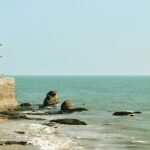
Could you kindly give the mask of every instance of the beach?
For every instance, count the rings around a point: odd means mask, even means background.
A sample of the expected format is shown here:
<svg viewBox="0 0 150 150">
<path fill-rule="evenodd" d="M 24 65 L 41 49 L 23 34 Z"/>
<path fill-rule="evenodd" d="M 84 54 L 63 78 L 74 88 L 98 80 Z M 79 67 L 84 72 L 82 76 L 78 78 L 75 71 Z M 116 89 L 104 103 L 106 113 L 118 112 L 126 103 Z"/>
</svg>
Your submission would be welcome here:
<svg viewBox="0 0 150 150">
<path fill-rule="evenodd" d="M 31 109 L 32 110 L 20 111 L 30 118 L 41 118 L 46 120 L 28 120 L 24 119 L 3 121 L 0 125 L 0 130 L 1 134 L 0 141 L 13 141 L 11 140 L 20 141 L 26 141 L 32 145 L 21 146 L 19 145 L 7 146 L 0 146 L 0 149 L 16 148 L 31 150 L 35 149 L 38 150 L 69 150 L 71 146 L 72 150 L 114 150 L 142 150 L 140 149 L 148 150 L 150 145 L 150 139 L 149 132 L 150 126 L 149 113 L 150 115 L 149 106 L 149 99 L 150 77 L 36 77 L 38 76 L 32 77 L 16 76 L 17 99 L 19 103 L 28 102 L 32 104 Z M 43 113 L 51 111 L 49 110 L 56 111 L 60 110 L 61 103 L 66 99 L 70 99 L 73 103 L 73 107 L 85 107 L 88 111 L 70 113 L 66 114 L 34 115 L 34 113 Z M 41 110 L 38 108 L 38 104 L 42 104 L 45 97 L 49 90 L 55 90 L 59 92 L 60 103 L 53 109 L 50 108 Z M 85 122 L 88 125 L 68 125 L 55 123 L 51 126 L 46 125 L 50 120 L 57 119 L 65 119 L 63 118 L 78 119 Z M 142 113 L 133 115 L 121 116 L 114 116 L 113 113 L 117 111 L 123 111 L 123 110 L 136 112 L 140 111 Z M 18 134 L 17 131 L 24 132 L 24 134 Z"/>
</svg>

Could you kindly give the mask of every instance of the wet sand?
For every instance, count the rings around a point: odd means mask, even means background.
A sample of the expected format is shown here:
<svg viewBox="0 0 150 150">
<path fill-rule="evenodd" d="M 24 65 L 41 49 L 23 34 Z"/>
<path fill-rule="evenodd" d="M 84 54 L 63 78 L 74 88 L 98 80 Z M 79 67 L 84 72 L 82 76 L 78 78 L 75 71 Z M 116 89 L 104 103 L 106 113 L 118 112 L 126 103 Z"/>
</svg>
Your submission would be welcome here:
<svg viewBox="0 0 150 150">
<path fill-rule="evenodd" d="M 15 138 L 15 133 L 13 134 L 8 134 L 8 133 L 5 129 L 5 128 L 10 122 L 11 121 L 5 118 L 1 117 L 0 117 L 0 142 L 3 141 L 13 141 L 17 140 Z M 36 150 L 34 149 L 38 150 L 38 148 L 32 145 L 0 145 L 0 150 Z M 25 139 L 20 139 L 20 141 L 24 140 Z"/>
<path fill-rule="evenodd" d="M 28 146 L 14 145 L 8 145 L 10 146 L 6 145 L 8 146 L 5 145 L 4 146 L 0 146 L 0 150 L 36 150 L 32 147 L 34 146 L 29 146 L 28 144 Z"/>
</svg>

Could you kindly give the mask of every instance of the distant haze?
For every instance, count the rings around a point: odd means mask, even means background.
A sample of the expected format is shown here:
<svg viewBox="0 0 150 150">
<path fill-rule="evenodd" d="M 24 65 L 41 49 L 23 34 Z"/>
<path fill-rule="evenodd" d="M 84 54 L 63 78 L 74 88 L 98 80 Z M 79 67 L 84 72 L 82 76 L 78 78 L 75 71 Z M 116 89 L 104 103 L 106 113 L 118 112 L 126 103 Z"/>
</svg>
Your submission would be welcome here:
<svg viewBox="0 0 150 150">
<path fill-rule="evenodd" d="M 33 75 L 150 75 L 150 0 L 127 0 L 123 1 L 119 0 L 23 0 L 25 1 L 17 0 L 0 0 L 0 43 L 2 44 L 0 47 L 0 55 L 3 56 L 0 60 L 0 74 Z"/>
</svg>

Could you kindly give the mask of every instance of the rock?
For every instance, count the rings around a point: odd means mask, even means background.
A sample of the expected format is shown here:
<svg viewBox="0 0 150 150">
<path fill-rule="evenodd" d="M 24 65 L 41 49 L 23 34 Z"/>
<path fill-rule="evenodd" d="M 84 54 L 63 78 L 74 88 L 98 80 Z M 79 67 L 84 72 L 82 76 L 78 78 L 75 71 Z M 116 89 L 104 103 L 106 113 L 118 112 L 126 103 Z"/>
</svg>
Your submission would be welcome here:
<svg viewBox="0 0 150 150">
<path fill-rule="evenodd" d="M 46 97 L 43 103 L 43 105 L 44 107 L 58 104 L 59 102 L 59 97 L 57 92 L 55 91 L 51 91 L 49 92 L 48 92 Z"/>
<path fill-rule="evenodd" d="M 30 145 L 30 143 L 28 143 L 25 141 L 0 141 L 0 145 Z"/>
<path fill-rule="evenodd" d="M 35 120 L 40 121 L 45 120 L 47 119 L 39 118 L 28 117 L 25 115 L 12 115 L 7 118 L 9 119 L 13 119 L 18 120 L 22 119 L 29 120 Z"/>
<path fill-rule="evenodd" d="M 21 102 L 20 107 L 26 107 L 33 106 L 29 103 L 22 103 Z"/>
<path fill-rule="evenodd" d="M 119 116 L 132 115 L 134 113 L 130 111 L 118 111 L 120 112 L 116 112 L 112 115 Z"/>
<path fill-rule="evenodd" d="M 14 131 L 18 134 L 25 134 L 25 132 L 21 131 Z"/>
<path fill-rule="evenodd" d="M 51 111 L 53 112 L 50 111 L 48 112 L 37 112 L 29 113 L 25 113 L 23 114 L 30 115 L 34 115 L 38 116 L 37 115 L 39 116 L 42 115 L 40 116 L 45 115 L 53 115 L 62 114 L 62 112 L 60 111 Z"/>
<path fill-rule="evenodd" d="M 75 109 L 71 109 L 68 111 L 72 113 L 75 112 L 88 111 L 88 109 L 84 108 L 73 108 Z"/>
<path fill-rule="evenodd" d="M 112 115 L 120 116 L 124 116 L 127 115 L 134 116 L 136 114 L 141 114 L 141 112 L 139 111 L 134 112 L 132 111 L 118 111 L 120 112 L 116 112 Z"/>
<path fill-rule="evenodd" d="M 67 100 L 63 102 L 61 106 L 61 111 L 64 112 L 71 113 L 76 112 L 87 111 L 87 109 L 83 108 L 73 108 L 72 102 L 68 100 Z"/>
<path fill-rule="evenodd" d="M 31 112 L 27 113 L 29 112 L 23 114 L 30 115 L 37 115 L 35 116 L 40 115 L 42 116 L 43 115 L 51 115 L 51 112 L 35 112 L 29 113 Z"/>
<path fill-rule="evenodd" d="M 60 123 L 61 124 L 74 125 L 88 125 L 86 123 L 77 119 L 57 119 L 55 120 L 51 120 L 50 122 Z"/>
<path fill-rule="evenodd" d="M 68 100 L 64 101 L 61 105 L 61 111 L 66 112 L 71 109 L 73 108 L 72 102 Z"/>
<path fill-rule="evenodd" d="M 135 112 L 133 113 L 135 114 L 141 114 L 143 112 L 137 111 Z"/>
<path fill-rule="evenodd" d="M 37 118 L 27 117 L 26 115 L 14 112 L 0 112 L 0 114 L 7 118 L 8 119 L 21 120 L 19 119 L 33 120 L 39 120 L 37 121 L 46 120 L 42 118 Z"/>
</svg>

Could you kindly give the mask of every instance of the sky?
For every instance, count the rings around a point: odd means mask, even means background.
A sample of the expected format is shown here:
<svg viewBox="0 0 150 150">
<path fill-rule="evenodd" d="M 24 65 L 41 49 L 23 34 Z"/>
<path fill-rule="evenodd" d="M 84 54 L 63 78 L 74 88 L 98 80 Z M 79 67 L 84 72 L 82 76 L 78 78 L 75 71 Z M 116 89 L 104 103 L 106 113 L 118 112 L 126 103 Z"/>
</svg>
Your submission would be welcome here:
<svg viewBox="0 0 150 150">
<path fill-rule="evenodd" d="M 0 74 L 15 75 L 150 75 L 150 1 L 148 0 L 78 0 L 17 0 L 0 0 L 0 42 L 3 46 L 0 46 L 0 53 L 3 57 L 0 60 Z"/>
</svg>

